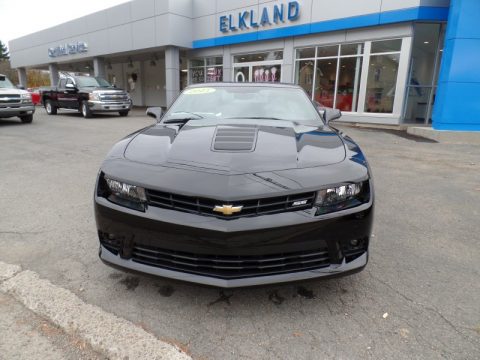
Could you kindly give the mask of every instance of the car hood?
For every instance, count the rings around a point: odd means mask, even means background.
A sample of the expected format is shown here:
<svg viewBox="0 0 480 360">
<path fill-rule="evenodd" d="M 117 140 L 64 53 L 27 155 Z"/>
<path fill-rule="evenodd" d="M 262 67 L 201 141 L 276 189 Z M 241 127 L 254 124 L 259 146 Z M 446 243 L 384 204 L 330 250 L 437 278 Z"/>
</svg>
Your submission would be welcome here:
<svg viewBox="0 0 480 360">
<path fill-rule="evenodd" d="M 225 120 L 191 120 L 183 126 L 158 124 L 141 131 L 130 141 L 125 150 L 124 157 L 131 161 L 152 165 L 185 167 L 200 170 L 236 174 L 323 166 L 341 162 L 345 159 L 346 153 L 343 141 L 333 130 L 325 126 L 300 125 L 292 121 L 239 119 Z"/>
<path fill-rule="evenodd" d="M 29 92 L 25 90 L 14 88 L 0 88 L 0 96 L 4 94 L 13 94 L 15 95 L 28 94 Z"/>
<path fill-rule="evenodd" d="M 125 92 L 126 91 L 120 88 L 116 88 L 98 87 L 93 87 L 95 88 L 89 87 L 82 87 L 78 89 L 82 92 L 88 93 L 95 92 L 111 94 L 124 94 Z"/>
</svg>

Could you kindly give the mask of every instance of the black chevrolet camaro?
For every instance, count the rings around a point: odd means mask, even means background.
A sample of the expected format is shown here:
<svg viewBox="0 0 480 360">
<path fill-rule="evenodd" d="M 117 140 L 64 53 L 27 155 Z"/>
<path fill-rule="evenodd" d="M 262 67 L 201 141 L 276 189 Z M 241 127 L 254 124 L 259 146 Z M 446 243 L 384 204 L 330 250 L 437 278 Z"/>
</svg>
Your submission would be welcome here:
<svg viewBox="0 0 480 360">
<path fill-rule="evenodd" d="M 100 246 L 100 257 L 106 264 L 160 276 L 222 287 L 237 287 L 349 274 L 363 269 L 367 263 L 369 240 L 372 228 L 374 195 L 370 169 L 362 151 L 352 139 L 329 126 L 330 121 L 340 116 L 340 111 L 318 108 L 301 88 L 293 85 L 213 83 L 187 87 L 164 115 L 159 108 L 150 108 L 146 113 L 157 118 L 157 123 L 129 135 L 114 146 L 101 166 L 96 185 L 94 206 Z"/>
</svg>

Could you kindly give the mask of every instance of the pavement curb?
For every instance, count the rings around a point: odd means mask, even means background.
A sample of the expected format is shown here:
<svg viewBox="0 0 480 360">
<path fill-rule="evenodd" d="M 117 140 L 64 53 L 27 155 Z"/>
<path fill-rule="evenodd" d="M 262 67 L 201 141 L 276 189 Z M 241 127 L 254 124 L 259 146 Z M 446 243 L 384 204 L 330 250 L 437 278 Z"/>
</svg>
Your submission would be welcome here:
<svg viewBox="0 0 480 360">
<path fill-rule="evenodd" d="M 84 302 L 70 291 L 54 285 L 47 280 L 41 278 L 34 272 L 27 270 L 21 272 L 21 267 L 0 262 L 0 291 L 12 296 L 33 312 L 45 318 L 58 326 L 67 333 L 80 337 L 91 345 L 93 349 L 105 355 L 110 359 L 164 359 L 183 360 L 192 358 L 176 347 L 159 339 L 132 323 L 105 311 L 98 307 Z"/>
</svg>

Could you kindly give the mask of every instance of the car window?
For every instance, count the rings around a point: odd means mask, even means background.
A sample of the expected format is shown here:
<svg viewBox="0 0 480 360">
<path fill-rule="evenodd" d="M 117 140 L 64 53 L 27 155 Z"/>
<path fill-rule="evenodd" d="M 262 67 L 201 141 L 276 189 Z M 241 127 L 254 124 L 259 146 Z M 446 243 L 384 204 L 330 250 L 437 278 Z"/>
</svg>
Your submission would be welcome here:
<svg viewBox="0 0 480 360">
<path fill-rule="evenodd" d="M 66 79 L 61 79 L 59 85 L 60 88 L 65 88 L 66 83 Z"/>
<path fill-rule="evenodd" d="M 81 87 L 112 87 L 112 86 L 109 82 L 104 79 L 99 77 L 94 77 L 82 76 L 76 78 L 78 86 Z"/>
<path fill-rule="evenodd" d="M 302 89 L 284 87 L 234 86 L 207 87 L 201 88 L 197 87 L 186 89 L 172 106 L 166 115 L 164 119 L 174 118 L 177 114 L 197 114 L 199 119 L 207 117 L 232 118 L 258 118 L 288 120 L 300 122 L 321 121 L 317 111 Z"/>
</svg>

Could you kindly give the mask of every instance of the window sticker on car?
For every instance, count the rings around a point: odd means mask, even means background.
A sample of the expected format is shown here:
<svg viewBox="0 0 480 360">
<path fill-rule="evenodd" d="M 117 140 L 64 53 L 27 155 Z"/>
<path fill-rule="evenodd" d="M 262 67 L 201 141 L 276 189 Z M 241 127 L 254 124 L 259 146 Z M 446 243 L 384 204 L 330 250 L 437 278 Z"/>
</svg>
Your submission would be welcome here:
<svg viewBox="0 0 480 360">
<path fill-rule="evenodd" d="M 212 93 L 216 91 L 216 89 L 212 88 L 195 88 L 184 91 L 186 92 L 183 93 L 189 95 L 205 94 Z"/>
</svg>

